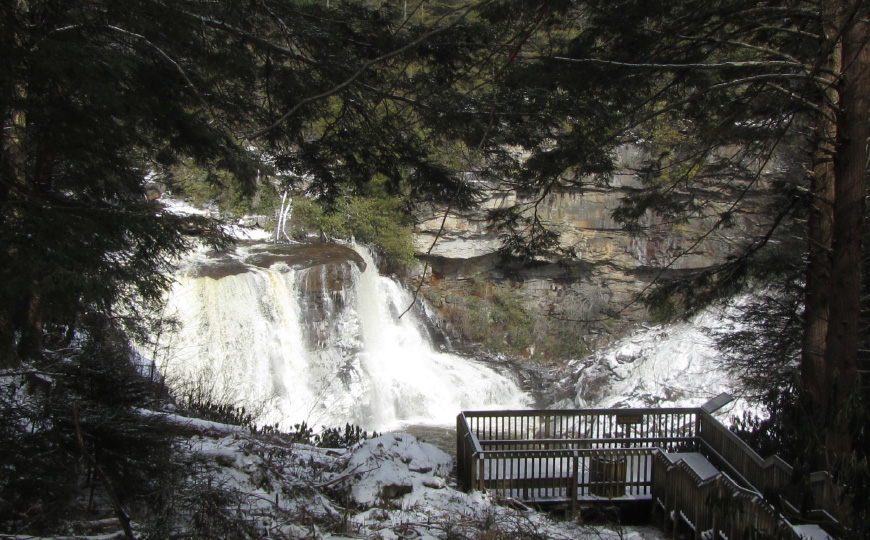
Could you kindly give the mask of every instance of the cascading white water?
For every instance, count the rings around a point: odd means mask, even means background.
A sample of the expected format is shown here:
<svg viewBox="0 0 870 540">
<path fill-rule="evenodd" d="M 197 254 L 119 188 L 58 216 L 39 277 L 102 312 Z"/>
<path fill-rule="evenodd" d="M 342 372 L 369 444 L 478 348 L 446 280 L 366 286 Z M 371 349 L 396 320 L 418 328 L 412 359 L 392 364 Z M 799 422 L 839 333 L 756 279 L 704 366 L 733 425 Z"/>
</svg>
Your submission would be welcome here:
<svg viewBox="0 0 870 540">
<path fill-rule="evenodd" d="M 234 270 L 216 280 L 205 275 L 180 277 L 169 300 L 183 326 L 173 337 L 166 360 L 157 362 L 175 389 L 197 388 L 216 402 L 230 402 L 258 412 L 261 424 L 279 424 L 286 429 L 303 420 L 313 427 L 342 426 L 346 421 L 370 430 L 385 431 L 409 424 L 451 425 L 460 409 L 524 408 L 530 400 L 509 375 L 501 374 L 488 365 L 475 360 L 434 350 L 413 312 L 397 318 L 411 302 L 411 295 L 393 280 L 379 275 L 369 253 L 356 247 L 358 262 L 299 264 L 298 257 L 289 263 L 278 256 L 253 266 L 251 252 L 239 254 Z"/>
</svg>

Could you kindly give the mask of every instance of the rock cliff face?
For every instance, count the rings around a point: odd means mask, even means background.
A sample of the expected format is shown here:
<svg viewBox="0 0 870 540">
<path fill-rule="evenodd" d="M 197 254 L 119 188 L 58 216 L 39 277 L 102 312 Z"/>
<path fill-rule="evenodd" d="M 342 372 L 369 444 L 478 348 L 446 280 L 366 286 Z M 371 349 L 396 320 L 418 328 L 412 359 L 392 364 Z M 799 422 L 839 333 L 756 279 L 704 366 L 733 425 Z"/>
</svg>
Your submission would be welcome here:
<svg viewBox="0 0 870 540">
<path fill-rule="evenodd" d="M 671 225 L 650 214 L 646 220 L 646 229 L 642 235 L 629 235 L 611 216 L 626 194 L 642 189 L 630 168 L 644 157 L 638 148 L 622 148 L 619 158 L 627 166 L 611 179 L 609 186 L 567 190 L 551 193 L 538 207 L 538 214 L 559 233 L 562 246 L 573 248 L 577 257 L 557 262 L 542 261 L 520 266 L 502 266 L 496 254 L 500 241 L 488 228 L 486 211 L 525 202 L 514 193 L 492 189 L 478 210 L 464 213 L 450 212 L 445 219 L 443 208 L 430 208 L 420 213 L 416 234 L 419 258 L 429 265 L 421 291 L 434 309 L 445 331 L 454 338 L 483 342 L 487 347 L 484 325 L 496 333 L 493 340 L 505 346 L 495 350 L 563 361 L 614 340 L 625 330 L 649 316 L 636 297 L 656 279 L 721 263 L 736 246 L 764 225 L 764 188 L 743 193 L 740 214 L 735 214 L 732 228 L 717 227 L 715 213 L 731 207 L 734 193 L 689 193 L 685 196 L 704 197 L 709 211 L 684 225 Z M 526 335 L 510 337 L 506 331 L 498 331 L 504 305 L 496 299 L 511 296 L 529 323 Z M 421 276 L 422 263 L 411 275 Z"/>
</svg>

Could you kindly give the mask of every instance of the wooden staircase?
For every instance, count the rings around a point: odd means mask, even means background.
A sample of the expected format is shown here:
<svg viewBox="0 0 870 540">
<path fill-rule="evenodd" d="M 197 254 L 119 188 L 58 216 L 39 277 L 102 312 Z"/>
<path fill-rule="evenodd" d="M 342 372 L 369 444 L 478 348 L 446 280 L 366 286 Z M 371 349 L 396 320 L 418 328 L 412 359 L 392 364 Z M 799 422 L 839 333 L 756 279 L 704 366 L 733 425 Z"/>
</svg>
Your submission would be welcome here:
<svg viewBox="0 0 870 540">
<path fill-rule="evenodd" d="M 675 538 L 683 531 L 691 531 L 694 540 L 709 539 L 774 538 L 781 539 L 810 538 L 819 540 L 831 537 L 816 524 L 795 526 L 771 505 L 763 499 L 758 491 L 741 486 L 717 468 L 701 452 L 673 453 L 659 452 L 653 467 L 653 485 L 654 509 L 660 516 L 662 529 L 666 532 L 671 532 Z"/>
</svg>

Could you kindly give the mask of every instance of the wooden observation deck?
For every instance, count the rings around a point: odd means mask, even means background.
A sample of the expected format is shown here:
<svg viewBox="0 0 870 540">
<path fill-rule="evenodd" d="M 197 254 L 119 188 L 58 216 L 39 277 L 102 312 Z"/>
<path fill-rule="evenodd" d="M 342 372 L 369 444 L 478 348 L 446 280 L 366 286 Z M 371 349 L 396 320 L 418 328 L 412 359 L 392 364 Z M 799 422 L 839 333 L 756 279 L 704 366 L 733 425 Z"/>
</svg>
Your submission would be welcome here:
<svg viewBox="0 0 870 540">
<path fill-rule="evenodd" d="M 575 514 L 580 507 L 605 502 L 618 504 L 646 500 L 661 512 L 664 529 L 689 526 L 698 538 L 747 538 L 760 533 L 775 538 L 826 538 L 818 526 L 793 526 L 785 516 L 799 515 L 792 485 L 793 468 L 777 456 L 763 459 L 709 413 L 728 400 L 721 396 L 701 408 L 465 411 L 457 417 L 457 477 L 464 489 L 485 490 L 497 496 L 537 506 L 566 508 Z M 815 473 L 809 482 L 820 520 L 835 522 L 826 506 L 830 498 L 831 483 L 825 473 Z"/>
</svg>

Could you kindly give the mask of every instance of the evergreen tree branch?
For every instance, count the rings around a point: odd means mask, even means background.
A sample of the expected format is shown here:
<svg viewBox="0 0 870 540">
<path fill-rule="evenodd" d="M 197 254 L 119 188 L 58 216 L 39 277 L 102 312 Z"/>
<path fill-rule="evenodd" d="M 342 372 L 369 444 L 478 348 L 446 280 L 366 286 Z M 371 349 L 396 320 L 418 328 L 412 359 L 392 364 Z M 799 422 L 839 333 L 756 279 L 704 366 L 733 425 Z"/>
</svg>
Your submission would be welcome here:
<svg viewBox="0 0 870 540">
<path fill-rule="evenodd" d="M 265 48 L 281 55 L 301 62 L 311 66 L 318 66 L 316 61 L 290 48 L 281 45 L 271 40 L 249 32 L 223 21 L 215 20 L 206 16 L 184 10 L 176 9 L 177 12 L 186 16 L 197 20 L 213 28 L 225 31 L 236 36 L 244 38 Z"/>
<path fill-rule="evenodd" d="M 366 62 L 345 80 L 326 91 L 319 94 L 302 99 L 295 105 L 271 124 L 257 131 L 246 134 L 244 138 L 254 141 L 277 128 L 304 106 L 330 97 L 339 93 L 352 84 L 367 71 L 373 67 L 410 50 L 425 42 L 435 36 L 457 25 L 462 21 L 473 11 L 491 2 L 493 0 L 484 0 L 466 8 L 454 10 L 450 13 L 461 12 L 457 18 L 448 24 L 425 33 L 403 46 Z"/>
<path fill-rule="evenodd" d="M 769 83 L 769 86 L 775 90 L 785 95 L 794 101 L 802 104 L 809 109 L 814 111 L 830 122 L 835 122 L 835 118 L 830 115 L 828 110 L 824 109 L 820 106 L 804 97 L 799 95 L 792 91 L 787 89 L 780 85 L 773 83 Z"/>
<path fill-rule="evenodd" d="M 727 45 L 738 49 L 742 49 L 775 57 L 785 58 L 785 61 L 797 66 L 797 65 L 804 65 L 793 56 L 785 52 L 767 47 L 754 44 L 747 42 L 735 40 L 719 39 L 704 37 L 700 38 L 681 34 L 680 38 L 687 41 L 708 44 Z"/>
<path fill-rule="evenodd" d="M 206 102 L 197 88 L 180 64 L 161 48 L 146 37 L 140 34 L 112 25 L 108 25 L 105 27 L 111 30 L 134 38 L 142 42 L 157 52 L 163 58 L 174 67 L 184 80 L 186 85 L 190 88 L 198 100 L 209 114 L 213 120 L 216 116 L 210 105 Z"/>
<path fill-rule="evenodd" d="M 792 68 L 804 70 L 807 66 L 798 62 L 769 60 L 763 61 L 740 61 L 709 63 L 667 63 L 625 62 L 593 58 L 571 58 L 560 56 L 546 58 L 565 62 L 598 64 L 617 67 L 625 67 L 637 69 L 664 70 L 668 71 L 691 70 L 716 70 L 727 69 Z M 782 73 L 790 78 L 795 78 L 796 74 Z M 541 61 L 545 58 L 534 58 Z"/>
</svg>

